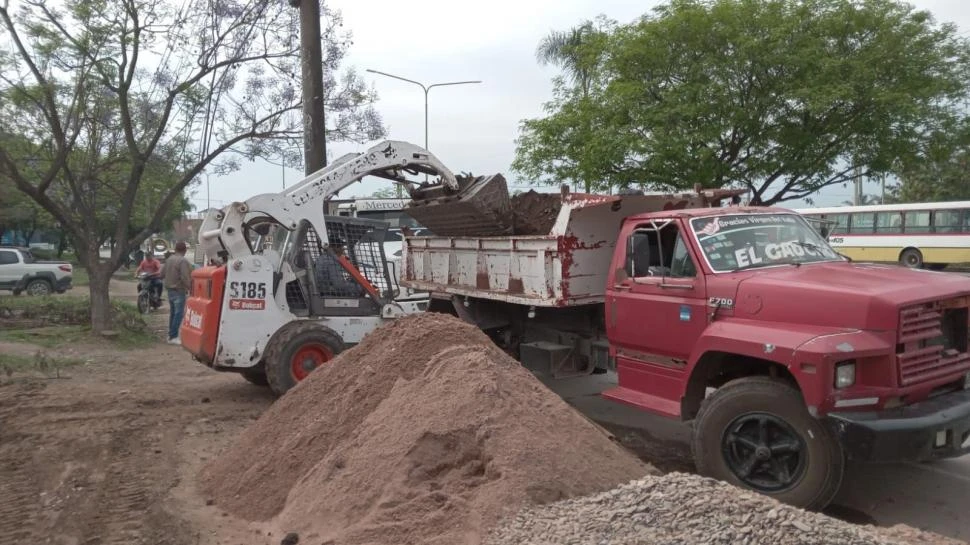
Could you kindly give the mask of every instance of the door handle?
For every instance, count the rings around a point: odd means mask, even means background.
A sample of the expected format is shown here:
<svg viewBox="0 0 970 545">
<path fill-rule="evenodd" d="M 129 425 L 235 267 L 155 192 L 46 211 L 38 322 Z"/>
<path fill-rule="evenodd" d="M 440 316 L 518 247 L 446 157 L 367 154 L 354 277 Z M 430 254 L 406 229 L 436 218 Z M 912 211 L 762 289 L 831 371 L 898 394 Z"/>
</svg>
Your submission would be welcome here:
<svg viewBox="0 0 970 545">
<path fill-rule="evenodd" d="M 622 284 L 614 284 L 613 288 L 616 290 L 621 291 L 629 291 L 631 288 L 631 286 Z"/>
</svg>

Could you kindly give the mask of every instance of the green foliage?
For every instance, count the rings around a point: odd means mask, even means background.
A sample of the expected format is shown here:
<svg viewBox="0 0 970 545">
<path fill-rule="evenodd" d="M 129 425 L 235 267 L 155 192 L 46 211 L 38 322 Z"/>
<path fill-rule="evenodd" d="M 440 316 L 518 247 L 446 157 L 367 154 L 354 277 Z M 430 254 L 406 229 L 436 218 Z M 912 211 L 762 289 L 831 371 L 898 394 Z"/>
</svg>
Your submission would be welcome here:
<svg viewBox="0 0 970 545">
<path fill-rule="evenodd" d="M 30 296 L 0 296 L 0 316 L 12 322 L 7 326 L 13 329 L 15 325 L 20 328 L 47 326 L 84 326 L 90 323 L 91 302 L 87 297 L 61 296 L 46 296 L 42 297 Z M 148 332 L 147 325 L 135 305 L 120 300 L 111 300 L 111 327 L 118 331 L 125 331 L 139 334 Z"/>
<path fill-rule="evenodd" d="M 299 10 L 279 0 L 189 0 L 177 3 L 148 0 L 65 0 L 61 2 L 0 2 L 0 20 L 7 47 L 0 55 L 0 182 L 11 184 L 50 215 L 68 239 L 91 276 L 92 324 L 97 330 L 106 328 L 107 281 L 129 253 L 154 232 L 164 231 L 187 208 L 186 193 L 204 173 L 225 173 L 240 168 L 243 159 L 275 156 L 302 143 Z M 353 70 L 338 73 L 350 43 L 339 14 L 322 6 L 322 25 L 328 138 L 335 141 L 366 141 L 383 137 L 385 130 L 373 106 L 375 97 Z M 105 260 L 98 255 L 102 241 L 113 241 L 111 256 Z"/>
<path fill-rule="evenodd" d="M 946 134 L 939 134 L 922 154 L 903 168 L 900 174 L 900 183 L 892 188 L 891 197 L 892 202 L 908 203 L 970 200 L 970 127 L 963 127 Z"/>
<path fill-rule="evenodd" d="M 84 364 L 83 360 L 76 358 L 53 357 L 42 350 L 31 356 L 26 356 L 14 354 L 0 354 L 0 385 L 13 374 L 19 372 L 37 371 L 51 377 L 60 377 L 60 370 L 64 368 Z"/>
<path fill-rule="evenodd" d="M 533 183 L 556 184 L 570 182 L 583 187 L 586 192 L 606 190 L 611 185 L 602 179 L 601 172 L 609 164 L 601 148 L 596 145 L 594 130 L 602 111 L 590 96 L 601 76 L 600 71 L 610 33 L 617 24 L 601 16 L 595 21 L 587 21 L 579 26 L 564 32 L 553 31 L 541 41 L 536 53 L 539 63 L 556 65 L 563 69 L 566 76 L 555 78 L 555 99 L 544 108 L 550 115 L 544 118 L 523 121 L 520 127 L 522 135 L 517 141 L 518 149 L 511 169 Z"/>
<path fill-rule="evenodd" d="M 698 183 L 706 187 L 748 187 L 754 203 L 769 204 L 808 197 L 825 187 L 888 173 L 925 146 L 929 137 L 962 116 L 960 105 L 970 87 L 970 46 L 952 24 L 937 25 L 929 14 L 891 0 L 871 0 L 863 3 L 846 0 L 673 0 L 637 21 L 608 31 L 608 40 L 573 47 L 585 51 L 585 58 L 601 59 L 593 70 L 588 97 L 560 79 L 556 84 L 554 100 L 547 105 L 548 117 L 524 121 L 513 169 L 530 181 L 551 183 L 571 178 L 600 186 L 645 186 L 657 189 L 689 189 Z"/>
<path fill-rule="evenodd" d="M 87 336 L 88 332 L 85 326 L 51 326 L 45 327 L 19 329 L 9 328 L 0 331 L 0 340 L 10 342 L 19 342 L 32 344 L 48 348 L 55 348 L 59 346 L 72 344 L 82 340 Z"/>
</svg>

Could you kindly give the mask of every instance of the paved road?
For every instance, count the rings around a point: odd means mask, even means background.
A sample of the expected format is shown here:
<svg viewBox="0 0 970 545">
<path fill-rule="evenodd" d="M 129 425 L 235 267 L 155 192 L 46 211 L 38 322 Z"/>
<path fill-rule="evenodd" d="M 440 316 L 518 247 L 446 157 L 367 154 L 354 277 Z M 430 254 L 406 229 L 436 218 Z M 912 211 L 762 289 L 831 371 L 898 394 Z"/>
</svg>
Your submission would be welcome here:
<svg viewBox="0 0 970 545">
<path fill-rule="evenodd" d="M 970 509 L 970 460 L 969 455 L 961 458 L 926 464 L 889 464 L 853 466 L 849 468 L 841 492 L 826 513 L 852 522 L 877 524 L 885 527 L 901 523 L 970 542 L 970 517 L 965 516 Z M 638 430 L 647 455 L 656 457 L 657 466 L 667 470 L 688 467 L 690 454 L 687 442 L 690 433 L 683 424 L 643 412 L 605 400 L 597 394 L 612 385 L 616 375 L 611 373 L 582 379 L 569 379 L 549 382 L 549 386 L 586 415 L 600 422 Z"/>
</svg>

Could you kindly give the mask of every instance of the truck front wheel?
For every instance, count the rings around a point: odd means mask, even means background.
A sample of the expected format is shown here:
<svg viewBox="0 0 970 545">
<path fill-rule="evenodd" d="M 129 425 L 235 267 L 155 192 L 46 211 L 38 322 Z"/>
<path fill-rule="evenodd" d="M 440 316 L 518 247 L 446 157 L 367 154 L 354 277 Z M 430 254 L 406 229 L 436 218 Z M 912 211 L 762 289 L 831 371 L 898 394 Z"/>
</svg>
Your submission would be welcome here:
<svg viewBox="0 0 970 545">
<path fill-rule="evenodd" d="M 281 396 L 305 378 L 314 370 L 324 365 L 339 354 L 343 348 L 343 342 L 337 333 L 326 327 L 309 320 L 288 323 L 271 342 L 265 355 L 265 365 L 267 381 L 274 394 Z"/>
<path fill-rule="evenodd" d="M 837 493 L 844 473 L 844 457 L 838 442 L 822 424 L 808 413 L 801 395 L 796 389 L 783 382 L 766 377 L 747 377 L 728 382 L 703 402 L 694 425 L 692 444 L 693 456 L 700 474 L 771 496 L 782 502 L 802 508 L 816 510 L 824 508 Z"/>
</svg>

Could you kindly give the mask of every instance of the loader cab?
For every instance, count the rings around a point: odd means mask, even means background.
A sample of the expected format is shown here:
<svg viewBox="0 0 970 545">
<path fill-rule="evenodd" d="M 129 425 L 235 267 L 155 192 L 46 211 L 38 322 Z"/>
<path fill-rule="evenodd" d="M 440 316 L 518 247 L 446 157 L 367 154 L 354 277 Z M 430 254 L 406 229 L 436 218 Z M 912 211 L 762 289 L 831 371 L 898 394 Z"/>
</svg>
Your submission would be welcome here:
<svg viewBox="0 0 970 545">
<path fill-rule="evenodd" d="M 282 259 L 290 265 L 297 278 L 285 285 L 286 302 L 291 312 L 299 316 L 372 316 L 380 313 L 382 306 L 397 295 L 397 288 L 389 271 L 383 245 L 387 229 L 386 222 L 339 216 L 325 216 L 327 235 L 322 238 L 308 221 L 303 221 L 288 236 L 284 248 Z"/>
</svg>

